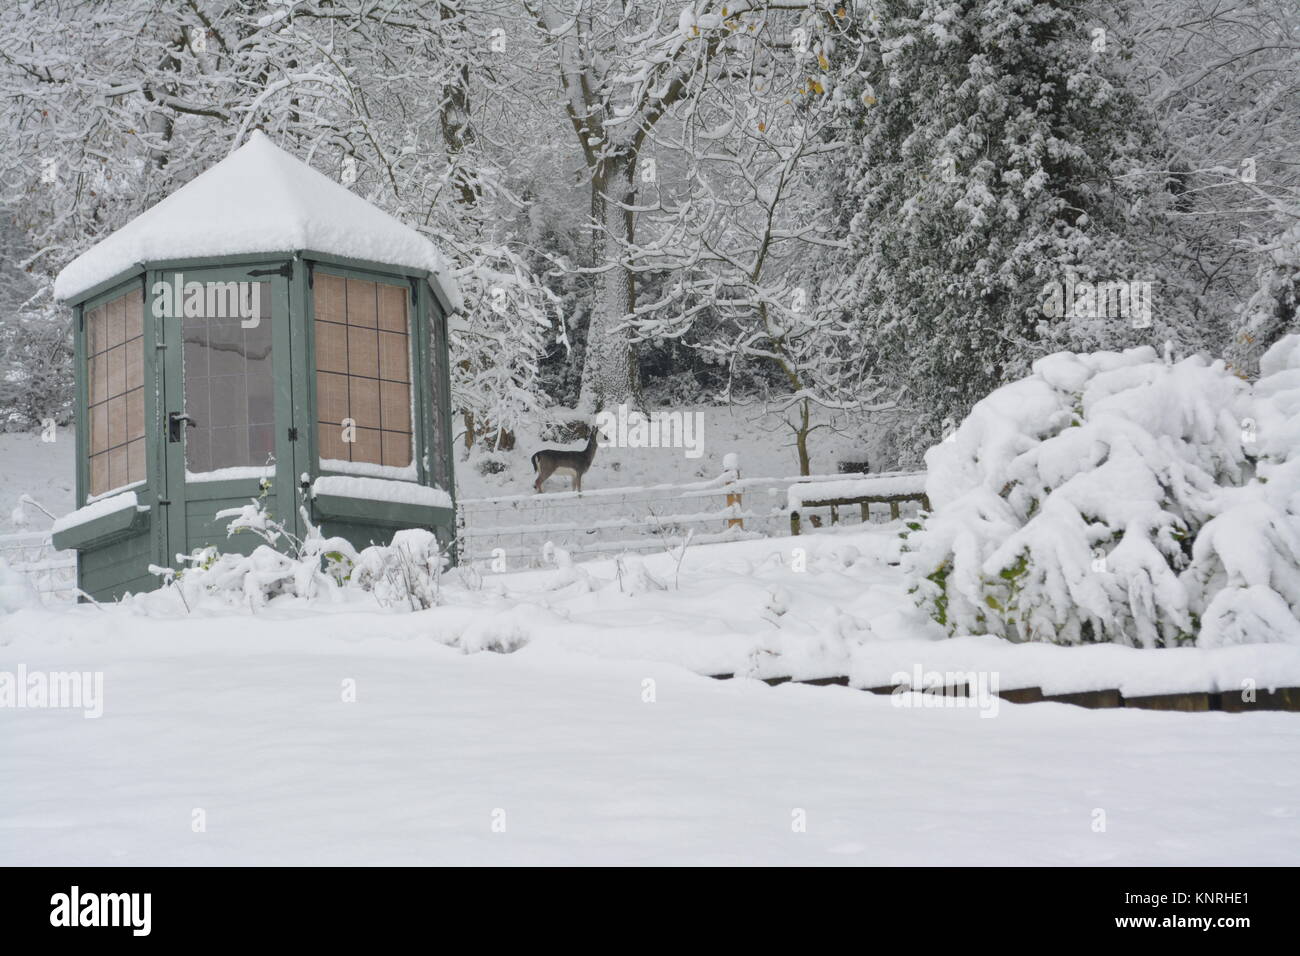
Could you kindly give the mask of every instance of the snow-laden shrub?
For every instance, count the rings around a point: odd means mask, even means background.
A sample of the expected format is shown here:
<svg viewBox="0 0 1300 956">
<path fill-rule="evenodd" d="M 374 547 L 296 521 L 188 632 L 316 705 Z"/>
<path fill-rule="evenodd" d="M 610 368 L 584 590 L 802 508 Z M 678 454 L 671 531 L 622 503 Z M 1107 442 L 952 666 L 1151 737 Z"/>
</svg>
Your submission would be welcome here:
<svg viewBox="0 0 1300 956">
<path fill-rule="evenodd" d="M 1273 346 L 1260 360 L 1260 378 L 1253 390 L 1252 415 L 1243 422 L 1244 444 L 1256 462 L 1256 477 L 1242 487 L 1224 489 L 1218 514 L 1204 526 L 1194 543 L 1191 564 L 1184 575 L 1194 610 L 1201 618 L 1200 642 L 1206 646 L 1264 641 L 1300 641 L 1300 479 L 1300 335 L 1290 335 Z"/>
<path fill-rule="evenodd" d="M 345 538 L 324 536 L 302 513 L 308 532 L 301 541 L 265 510 L 262 498 L 241 507 L 217 512 L 217 518 L 230 518 L 227 534 L 252 533 L 263 540 L 249 554 L 223 553 L 214 547 L 202 548 L 183 558 L 183 569 L 152 568 L 190 609 L 206 597 L 230 604 L 260 608 L 273 599 L 286 596 L 307 599 L 343 600 L 347 592 L 368 592 L 384 607 L 427 608 L 437 604 L 441 574 L 448 561 L 433 533 L 420 528 L 397 531 L 389 545 L 372 545 L 358 552 Z"/>
<path fill-rule="evenodd" d="M 422 609 L 434 606 L 438 601 L 441 574 L 448 561 L 434 534 L 424 529 L 397 530 L 388 546 L 372 545 L 362 550 L 353 560 L 354 568 L 345 581 L 346 586 L 373 593 L 381 605 Z"/>
<path fill-rule="evenodd" d="M 996 390 L 977 404 L 955 434 L 926 454 L 931 513 L 913 525 L 904 544 L 903 564 L 918 602 L 951 633 L 989 633 L 1015 640 L 1110 641 L 1150 647 L 1192 642 L 1200 635 L 1208 642 L 1286 639 L 1295 636 L 1300 597 L 1297 538 L 1300 527 L 1299 456 L 1300 336 L 1276 345 L 1262 364 L 1269 371 L 1254 389 L 1218 363 L 1196 358 L 1165 362 L 1151 348 L 1085 355 L 1058 353 L 1035 362 L 1031 376 Z"/>
</svg>

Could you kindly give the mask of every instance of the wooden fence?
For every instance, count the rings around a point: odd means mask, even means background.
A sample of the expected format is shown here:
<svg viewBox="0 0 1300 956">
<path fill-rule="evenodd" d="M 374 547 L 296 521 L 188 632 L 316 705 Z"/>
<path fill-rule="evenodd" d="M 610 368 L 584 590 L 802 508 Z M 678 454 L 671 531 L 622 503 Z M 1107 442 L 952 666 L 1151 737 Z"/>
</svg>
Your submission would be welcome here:
<svg viewBox="0 0 1300 956">
<path fill-rule="evenodd" d="M 735 466 L 716 478 L 688 483 L 543 494 L 525 494 L 458 501 L 460 555 L 463 563 L 498 571 L 542 566 L 545 546 L 549 543 L 575 556 L 596 557 L 626 552 L 662 551 L 690 541 L 691 545 L 778 536 L 789 534 L 788 490 L 791 485 L 842 482 L 846 475 L 800 476 L 773 478 L 742 478 Z M 871 512 L 871 520 L 888 521 L 888 514 Z"/>
<path fill-rule="evenodd" d="M 1278 687 L 1271 690 L 1257 690 L 1248 698 L 1240 691 L 1192 691 L 1140 696 L 1125 696 L 1118 688 L 1053 695 L 1045 695 L 1039 686 L 998 689 L 994 695 L 1011 703 L 1021 704 L 1047 702 L 1068 704 L 1089 709 L 1131 708 L 1191 713 L 1219 711 L 1227 713 L 1246 713 L 1258 711 L 1281 711 L 1300 712 L 1300 687 Z M 846 675 L 815 678 L 767 677 L 759 679 L 771 687 L 790 683 L 817 686 L 840 686 L 882 695 L 891 695 L 902 689 L 897 685 L 868 687 L 852 684 Z M 969 698 L 973 696 L 969 685 L 958 684 L 927 689 L 918 692 L 941 698 Z M 704 675 L 719 680 L 732 680 L 736 675 L 724 673 Z"/>
<path fill-rule="evenodd" d="M 693 545 L 788 535 L 791 511 L 786 501 L 791 485 L 835 487 L 849 476 L 839 475 L 741 478 L 733 455 L 728 457 L 732 468 L 713 479 L 651 486 L 465 499 L 458 502 L 460 560 L 486 570 L 513 570 L 544 566 L 543 552 L 548 543 L 582 559 L 636 552 L 664 551 L 689 541 Z M 47 602 L 76 601 L 76 553 L 55 551 L 47 531 L 0 536 L 0 558 L 25 575 Z M 805 519 L 818 526 L 831 523 L 829 508 L 816 508 L 811 500 L 800 509 Z M 862 520 L 890 521 L 889 506 L 862 509 Z"/>
</svg>

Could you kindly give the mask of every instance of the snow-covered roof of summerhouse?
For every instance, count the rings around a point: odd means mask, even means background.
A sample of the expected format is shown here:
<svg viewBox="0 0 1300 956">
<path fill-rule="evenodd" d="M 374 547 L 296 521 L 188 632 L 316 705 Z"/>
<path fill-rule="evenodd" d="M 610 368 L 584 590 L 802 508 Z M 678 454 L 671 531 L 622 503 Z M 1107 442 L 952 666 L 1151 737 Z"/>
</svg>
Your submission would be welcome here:
<svg viewBox="0 0 1300 956">
<path fill-rule="evenodd" d="M 263 253 L 312 252 L 429 271 L 454 308 L 460 308 L 460 296 L 448 262 L 428 239 L 275 145 L 263 132 L 254 130 L 247 143 L 69 263 L 55 279 L 55 298 L 68 301 L 144 262 Z"/>
</svg>

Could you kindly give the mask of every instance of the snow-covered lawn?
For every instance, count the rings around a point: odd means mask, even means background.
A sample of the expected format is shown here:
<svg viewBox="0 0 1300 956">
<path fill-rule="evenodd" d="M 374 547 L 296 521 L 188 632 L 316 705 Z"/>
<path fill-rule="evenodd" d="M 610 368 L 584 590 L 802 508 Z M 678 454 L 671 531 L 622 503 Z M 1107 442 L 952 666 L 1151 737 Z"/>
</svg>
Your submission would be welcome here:
<svg viewBox="0 0 1300 956">
<path fill-rule="evenodd" d="M 332 605 L 285 602 L 257 611 L 203 607 L 191 615 L 161 594 L 107 609 L 24 610 L 0 619 L 0 672 L 103 672 L 103 716 L 90 720 L 74 709 L 0 709 L 0 863 L 318 863 L 1293 864 L 1300 856 L 1300 715 L 1180 714 L 1001 703 L 991 720 L 975 709 L 900 708 L 893 699 L 846 688 L 714 680 L 692 673 L 746 668 L 802 669 L 953 660 L 954 647 L 978 663 L 1009 645 L 933 641 L 900 592 L 888 530 L 690 549 L 676 581 L 667 555 L 617 568 L 611 562 L 488 578 L 478 590 L 451 583 L 445 606 L 410 614 L 354 602 Z M 1037 648 L 1065 655 L 1109 650 L 1186 677 L 1188 660 L 1222 676 L 1224 658 L 1111 648 Z M 1295 661 L 1280 649 L 1253 662 L 1281 673 Z M 808 570 L 792 570 L 793 547 L 807 548 Z M 1070 666 L 1035 664 L 1068 682 Z"/>
</svg>

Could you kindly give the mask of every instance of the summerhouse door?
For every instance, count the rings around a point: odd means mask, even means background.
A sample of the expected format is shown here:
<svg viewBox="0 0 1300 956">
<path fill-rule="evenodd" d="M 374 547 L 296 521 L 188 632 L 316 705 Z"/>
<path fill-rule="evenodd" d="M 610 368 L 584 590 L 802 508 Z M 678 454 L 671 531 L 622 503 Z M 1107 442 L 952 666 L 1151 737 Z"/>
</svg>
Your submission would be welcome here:
<svg viewBox="0 0 1300 956">
<path fill-rule="evenodd" d="M 170 559 L 208 545 L 247 554 L 263 540 L 249 531 L 226 536 L 231 517 L 217 514 L 255 502 L 290 534 L 299 535 L 293 472 L 293 446 L 297 438 L 293 425 L 287 268 L 272 264 L 233 269 L 183 270 L 156 273 L 153 304 L 162 332 L 164 379 L 162 410 L 165 487 L 161 512 Z"/>
</svg>

